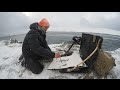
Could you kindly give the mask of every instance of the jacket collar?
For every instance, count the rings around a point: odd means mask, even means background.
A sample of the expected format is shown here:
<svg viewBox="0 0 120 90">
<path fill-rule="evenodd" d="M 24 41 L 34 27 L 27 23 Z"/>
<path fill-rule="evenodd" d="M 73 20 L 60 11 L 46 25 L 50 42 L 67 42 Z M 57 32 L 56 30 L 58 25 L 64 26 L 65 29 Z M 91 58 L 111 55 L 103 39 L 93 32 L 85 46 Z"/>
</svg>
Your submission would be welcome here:
<svg viewBox="0 0 120 90">
<path fill-rule="evenodd" d="M 42 29 L 42 28 L 38 26 L 38 31 L 41 32 L 42 35 L 46 35 L 46 31 Z"/>
</svg>

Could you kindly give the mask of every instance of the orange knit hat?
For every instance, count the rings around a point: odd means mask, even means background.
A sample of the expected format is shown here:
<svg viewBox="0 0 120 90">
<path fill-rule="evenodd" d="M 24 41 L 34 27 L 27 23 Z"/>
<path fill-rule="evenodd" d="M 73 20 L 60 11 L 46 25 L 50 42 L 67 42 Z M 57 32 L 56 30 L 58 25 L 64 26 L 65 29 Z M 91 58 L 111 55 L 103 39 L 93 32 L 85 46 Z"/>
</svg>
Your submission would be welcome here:
<svg viewBox="0 0 120 90">
<path fill-rule="evenodd" d="M 38 23 L 39 26 L 44 26 L 42 27 L 47 26 L 49 27 L 50 25 L 48 21 L 46 21 L 48 20 L 44 18 L 39 22 Z"/>
</svg>

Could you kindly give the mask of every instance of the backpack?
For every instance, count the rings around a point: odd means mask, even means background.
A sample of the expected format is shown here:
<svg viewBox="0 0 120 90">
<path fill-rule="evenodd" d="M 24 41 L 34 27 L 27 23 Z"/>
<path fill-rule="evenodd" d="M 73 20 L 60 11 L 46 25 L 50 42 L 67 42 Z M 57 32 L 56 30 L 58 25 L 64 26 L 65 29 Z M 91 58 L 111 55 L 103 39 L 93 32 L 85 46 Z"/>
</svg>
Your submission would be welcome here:
<svg viewBox="0 0 120 90">
<path fill-rule="evenodd" d="M 88 34 L 84 33 L 82 33 L 82 36 L 80 48 L 79 53 L 80 51 L 80 56 L 82 59 L 83 60 L 84 60 L 94 51 L 97 46 L 99 40 L 100 40 L 98 48 L 94 53 L 89 59 L 85 61 L 85 63 L 88 67 L 92 67 L 95 62 L 97 59 L 99 52 L 99 51 L 101 48 L 103 40 L 103 38 L 99 36 L 95 35 Z"/>
<path fill-rule="evenodd" d="M 110 53 L 106 52 L 105 52 L 102 50 L 100 50 L 98 57 L 96 61 L 93 66 L 93 68 L 97 74 L 97 75 L 102 76 L 106 75 L 114 66 L 116 66 L 115 60 Z"/>
</svg>

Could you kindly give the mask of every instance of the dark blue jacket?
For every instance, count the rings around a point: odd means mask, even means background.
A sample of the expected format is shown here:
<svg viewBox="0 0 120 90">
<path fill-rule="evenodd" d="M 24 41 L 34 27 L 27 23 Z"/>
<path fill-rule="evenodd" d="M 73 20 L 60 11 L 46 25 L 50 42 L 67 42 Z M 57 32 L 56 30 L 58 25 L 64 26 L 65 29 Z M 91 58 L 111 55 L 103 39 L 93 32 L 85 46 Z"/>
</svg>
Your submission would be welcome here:
<svg viewBox="0 0 120 90">
<path fill-rule="evenodd" d="M 46 58 L 50 59 L 48 58 L 54 58 L 55 53 L 51 51 L 51 50 L 48 45 L 46 39 L 46 32 L 44 30 L 40 29 L 38 29 L 38 23 L 34 23 L 30 25 L 30 30 L 26 35 L 26 36 L 23 42 L 22 51 L 24 58 L 27 58 L 25 59 L 30 58 L 35 60 L 39 59 Z"/>
</svg>

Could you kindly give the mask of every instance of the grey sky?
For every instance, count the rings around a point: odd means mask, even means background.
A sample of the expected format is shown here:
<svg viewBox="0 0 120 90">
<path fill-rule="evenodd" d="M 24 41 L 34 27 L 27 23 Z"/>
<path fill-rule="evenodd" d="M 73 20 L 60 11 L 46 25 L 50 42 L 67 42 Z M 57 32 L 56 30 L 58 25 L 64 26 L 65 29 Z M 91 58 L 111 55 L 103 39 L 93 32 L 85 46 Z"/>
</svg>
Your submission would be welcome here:
<svg viewBox="0 0 120 90">
<path fill-rule="evenodd" d="M 111 33 L 116 32 L 116 34 L 120 34 L 120 13 L 118 12 L 0 12 L 0 36 L 3 36 L 16 34 L 27 33 L 29 30 L 29 26 L 31 23 L 40 21 L 43 18 L 45 18 L 49 20 L 51 27 L 50 25 L 49 31 L 75 31 L 84 32 L 85 30 L 81 28 L 88 28 L 86 31 L 91 32 L 100 32 L 110 33 L 111 30 Z M 94 28 L 105 28 L 107 29 L 103 29 L 96 31 L 95 30 Z M 93 29 L 88 29 L 91 28 Z"/>
</svg>

